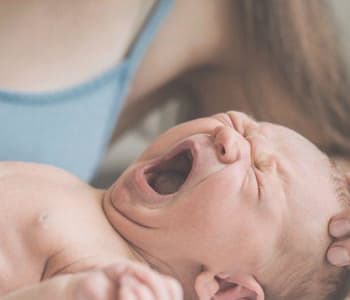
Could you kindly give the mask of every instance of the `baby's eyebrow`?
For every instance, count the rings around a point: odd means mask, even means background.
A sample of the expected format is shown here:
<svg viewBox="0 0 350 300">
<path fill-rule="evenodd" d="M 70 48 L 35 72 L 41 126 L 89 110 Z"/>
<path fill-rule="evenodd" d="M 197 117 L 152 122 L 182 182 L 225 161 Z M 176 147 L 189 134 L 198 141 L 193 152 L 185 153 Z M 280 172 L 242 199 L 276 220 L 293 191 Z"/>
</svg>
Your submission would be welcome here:
<svg viewBox="0 0 350 300">
<path fill-rule="evenodd" d="M 211 117 L 220 122 L 223 126 L 227 127 L 232 128 L 238 133 L 243 136 L 245 136 L 246 129 L 249 124 L 248 122 L 255 122 L 249 117 L 244 113 L 239 112 L 235 112 L 229 111 L 230 112 L 216 114 Z"/>
<path fill-rule="evenodd" d="M 248 118 L 258 123 L 261 123 L 251 114 L 246 114 Z"/>
<path fill-rule="evenodd" d="M 222 123 L 223 123 L 224 126 L 230 127 L 234 126 L 233 121 L 232 123 L 231 119 L 227 113 L 219 113 L 212 116 L 212 117 L 218 121 Z"/>
</svg>

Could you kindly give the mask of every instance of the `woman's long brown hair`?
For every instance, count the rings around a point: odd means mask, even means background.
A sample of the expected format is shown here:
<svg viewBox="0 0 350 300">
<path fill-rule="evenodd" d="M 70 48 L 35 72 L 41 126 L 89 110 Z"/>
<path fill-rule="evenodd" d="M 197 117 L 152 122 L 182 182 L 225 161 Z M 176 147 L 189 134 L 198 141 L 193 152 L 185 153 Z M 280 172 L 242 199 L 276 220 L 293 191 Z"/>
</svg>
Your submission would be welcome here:
<svg viewBox="0 0 350 300">
<path fill-rule="evenodd" d="M 350 87 L 346 72 L 346 66 L 341 57 L 339 43 L 329 2 L 320 0 L 236 0 L 235 3 L 242 30 L 242 36 L 254 47 L 268 56 L 268 60 L 273 62 L 273 66 L 285 83 L 288 90 L 296 100 L 296 105 L 300 105 L 302 110 L 321 125 L 320 131 L 327 136 L 329 146 L 325 150 L 329 153 L 350 156 Z"/>
</svg>

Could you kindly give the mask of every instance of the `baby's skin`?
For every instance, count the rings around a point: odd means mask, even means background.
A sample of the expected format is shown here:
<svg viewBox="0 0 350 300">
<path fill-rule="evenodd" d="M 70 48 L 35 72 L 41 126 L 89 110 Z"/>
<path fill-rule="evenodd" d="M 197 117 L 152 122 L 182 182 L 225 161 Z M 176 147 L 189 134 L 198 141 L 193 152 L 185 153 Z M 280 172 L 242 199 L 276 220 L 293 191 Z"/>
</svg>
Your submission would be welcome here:
<svg viewBox="0 0 350 300">
<path fill-rule="evenodd" d="M 5 300 L 31 299 L 46 299 L 56 300 L 54 291 L 48 299 L 43 291 L 56 289 L 57 299 L 80 299 L 77 295 L 84 295 L 81 299 L 154 300 L 182 299 L 181 284 L 185 299 L 231 299 L 264 300 L 263 286 L 281 286 L 282 275 L 290 263 L 288 254 L 281 256 L 280 249 L 281 236 L 286 236 L 297 241 L 294 247 L 320 249 L 312 258 L 322 264 L 328 243 L 327 225 L 330 217 L 343 209 L 335 199 L 333 187 L 330 183 L 328 158 L 304 138 L 289 129 L 268 123 L 258 123 L 239 112 L 229 112 L 185 123 L 171 129 L 159 137 L 121 176 L 108 190 L 97 190 L 59 169 L 38 164 L 4 162 L 0 163 L 1 214 L 0 222 L 1 253 L 0 268 L 0 290 Z M 25 286 L 30 286 L 28 291 L 15 291 Z"/>
<path fill-rule="evenodd" d="M 153 271 L 144 264 L 144 260 L 135 252 L 111 226 L 105 216 L 102 206 L 104 191 L 92 188 L 66 172 L 50 166 L 36 164 L 13 162 L 0 162 L 1 213 L 0 228 L 1 243 L 0 280 L 0 295 L 7 295 L 4 299 L 19 299 L 23 292 L 23 299 L 55 299 L 52 288 L 57 292 L 57 299 L 78 299 L 79 294 L 83 299 L 132 299 L 129 293 L 135 293 L 141 299 L 182 299 L 180 285 L 173 279 Z M 27 291 L 7 294 L 25 286 L 29 286 L 55 277 L 59 278 L 53 282 L 47 281 L 46 286 L 31 287 Z M 69 275 L 57 277 L 65 274 Z"/>
</svg>

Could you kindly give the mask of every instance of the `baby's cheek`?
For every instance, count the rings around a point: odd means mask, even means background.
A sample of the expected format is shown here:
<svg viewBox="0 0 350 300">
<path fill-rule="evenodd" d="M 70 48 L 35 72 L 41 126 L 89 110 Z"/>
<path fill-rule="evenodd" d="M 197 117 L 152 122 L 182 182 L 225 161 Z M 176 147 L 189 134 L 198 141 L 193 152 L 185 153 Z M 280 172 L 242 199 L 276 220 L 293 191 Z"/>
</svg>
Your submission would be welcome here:
<svg viewBox="0 0 350 300">
<path fill-rule="evenodd" d="M 277 228 L 281 227 L 281 224 L 287 223 L 290 218 L 290 208 L 288 204 L 288 199 L 284 187 L 281 183 L 284 179 L 279 178 L 265 173 L 260 177 L 264 176 L 266 178 L 260 180 L 261 184 L 260 191 L 260 203 L 258 211 L 261 217 L 268 228 L 269 231 L 276 231 L 276 227 Z M 287 181 L 285 184 L 288 185 Z"/>
</svg>

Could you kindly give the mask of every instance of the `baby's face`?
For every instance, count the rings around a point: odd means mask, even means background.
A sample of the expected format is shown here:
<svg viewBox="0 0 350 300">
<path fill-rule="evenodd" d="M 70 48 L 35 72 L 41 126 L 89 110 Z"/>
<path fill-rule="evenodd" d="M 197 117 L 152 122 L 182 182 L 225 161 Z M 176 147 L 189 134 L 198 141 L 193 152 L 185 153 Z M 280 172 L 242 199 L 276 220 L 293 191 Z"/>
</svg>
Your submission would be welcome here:
<svg viewBox="0 0 350 300">
<path fill-rule="evenodd" d="M 284 264 L 279 258 L 282 241 L 288 238 L 296 242 L 295 248 L 316 247 L 321 235 L 326 238 L 328 218 L 340 209 L 331 184 L 327 158 L 312 144 L 292 130 L 268 123 L 258 123 L 240 113 L 233 112 L 187 122 L 171 129 L 159 137 L 107 192 L 104 205 L 107 216 L 115 228 L 155 267 L 178 278 L 183 284 L 188 294 L 196 274 L 204 268 L 216 274 L 252 274 L 257 278 L 283 271 L 277 269 Z"/>
</svg>

